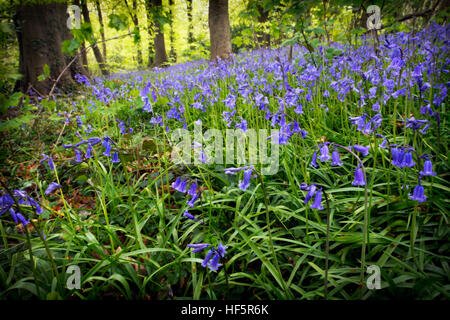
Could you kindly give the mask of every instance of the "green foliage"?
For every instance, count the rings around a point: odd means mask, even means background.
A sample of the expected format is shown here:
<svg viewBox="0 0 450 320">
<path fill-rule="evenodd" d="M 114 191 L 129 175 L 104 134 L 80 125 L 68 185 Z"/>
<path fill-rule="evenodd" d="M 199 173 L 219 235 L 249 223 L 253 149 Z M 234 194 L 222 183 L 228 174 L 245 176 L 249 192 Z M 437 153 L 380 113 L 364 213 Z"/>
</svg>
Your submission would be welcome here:
<svg viewBox="0 0 450 320">
<path fill-rule="evenodd" d="M 95 39 L 93 35 L 93 30 L 91 24 L 87 23 L 82 23 L 79 29 L 72 29 L 71 32 L 74 37 L 70 40 L 64 40 L 62 44 L 62 51 L 69 54 L 69 55 L 73 55 L 78 49 L 85 40 L 92 44 L 95 43 Z"/>
<path fill-rule="evenodd" d="M 108 16 L 109 20 L 108 27 L 112 28 L 118 31 L 121 31 L 127 29 L 128 25 L 128 17 L 124 14 L 116 15 L 118 14 L 111 14 Z"/>
<path fill-rule="evenodd" d="M 44 73 L 38 76 L 38 81 L 40 82 L 44 81 L 49 78 L 50 74 L 50 69 L 48 65 L 46 63 L 43 68 Z"/>
<path fill-rule="evenodd" d="M 0 93 L 0 115 L 4 114 L 9 108 L 10 107 L 14 106 L 14 107 L 18 105 L 20 100 L 23 96 L 23 93 L 17 92 L 13 94 L 8 98 L 7 99 L 6 95 Z"/>
</svg>

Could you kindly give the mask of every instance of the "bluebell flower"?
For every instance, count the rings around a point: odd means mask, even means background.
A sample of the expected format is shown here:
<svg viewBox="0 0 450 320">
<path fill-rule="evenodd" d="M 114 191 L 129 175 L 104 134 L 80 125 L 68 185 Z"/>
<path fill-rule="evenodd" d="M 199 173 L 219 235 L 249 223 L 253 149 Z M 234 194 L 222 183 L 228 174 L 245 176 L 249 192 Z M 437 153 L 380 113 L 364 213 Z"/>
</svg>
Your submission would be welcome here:
<svg viewBox="0 0 450 320">
<path fill-rule="evenodd" d="M 410 128 L 414 130 L 412 131 L 415 131 L 419 129 L 424 125 L 428 123 L 428 120 L 417 120 L 413 117 L 410 117 L 412 118 L 406 120 L 405 128 Z"/>
<path fill-rule="evenodd" d="M 353 149 L 358 152 L 362 153 L 363 156 L 367 156 L 369 154 L 368 150 L 370 149 L 370 146 L 365 147 L 360 145 L 353 145 Z"/>
<path fill-rule="evenodd" d="M 193 248 L 195 249 L 191 252 L 195 253 L 203 250 L 209 247 L 211 245 L 209 244 L 201 243 L 199 244 L 188 244 L 187 247 Z"/>
<path fill-rule="evenodd" d="M 235 128 L 239 128 L 240 129 L 244 132 L 248 131 L 247 130 L 247 121 L 241 117 L 240 116 L 241 122 L 242 123 L 236 123 Z"/>
<path fill-rule="evenodd" d="M 331 159 L 330 155 L 329 154 L 329 149 L 327 144 L 326 143 L 320 148 L 320 152 L 319 159 L 321 162 L 325 162 Z"/>
<path fill-rule="evenodd" d="M 378 101 L 376 102 L 372 105 L 372 109 L 374 112 L 378 112 L 380 109 L 380 105 Z"/>
<path fill-rule="evenodd" d="M 85 154 L 86 158 L 90 159 L 88 158 L 92 158 L 92 152 L 93 150 L 91 144 L 88 144 L 88 146 L 86 152 L 86 156 Z"/>
<path fill-rule="evenodd" d="M 214 253 L 214 249 L 210 249 L 207 253 L 205 258 L 204 259 L 201 264 L 203 267 L 207 267 L 208 264 L 212 257 Z"/>
<path fill-rule="evenodd" d="M 197 192 L 196 193 L 197 187 L 197 183 L 193 183 L 190 188 L 188 192 L 189 195 L 194 196 Z"/>
<path fill-rule="evenodd" d="M 221 243 L 219 243 L 217 249 L 218 253 L 222 256 L 220 257 L 224 257 L 227 252 L 226 249 L 228 248 L 227 246 L 223 246 L 223 244 Z"/>
<path fill-rule="evenodd" d="M 386 139 L 382 140 L 384 141 L 378 146 L 384 149 L 386 149 L 386 145 L 388 142 L 388 140 Z"/>
<path fill-rule="evenodd" d="M 398 148 L 391 148 L 391 152 L 392 158 L 391 164 L 397 167 L 401 167 L 402 165 L 404 155 L 404 151 Z"/>
<path fill-rule="evenodd" d="M 418 130 L 424 135 L 425 135 L 427 131 L 430 126 L 430 124 L 425 125 L 422 129 Z"/>
<path fill-rule="evenodd" d="M 323 210 L 323 206 L 321 205 L 322 193 L 319 189 L 316 193 L 314 201 L 311 205 L 311 209 Z"/>
<path fill-rule="evenodd" d="M 87 140 L 90 145 L 93 146 L 101 142 L 102 140 L 101 138 L 97 137 L 91 137 L 93 138 L 88 138 Z"/>
<path fill-rule="evenodd" d="M 244 175 L 243 180 L 239 181 L 239 188 L 243 191 L 244 191 L 249 187 L 250 183 L 251 176 L 252 172 L 252 168 L 250 168 L 244 171 Z"/>
<path fill-rule="evenodd" d="M 360 131 L 364 130 L 365 124 L 365 120 L 367 115 L 365 114 L 362 115 L 357 117 L 349 117 L 349 118 L 352 122 L 353 125 L 357 124 L 357 130 Z"/>
<path fill-rule="evenodd" d="M 352 185 L 357 186 L 365 186 L 366 184 L 365 180 L 364 179 L 364 175 L 362 169 L 361 169 L 358 164 L 358 168 L 355 171 L 354 178 L 354 182 L 353 180 Z"/>
<path fill-rule="evenodd" d="M 419 202 L 423 202 L 426 201 L 427 198 L 424 193 L 424 187 L 419 184 L 414 188 L 412 196 L 411 194 L 408 195 L 411 200 L 415 200 Z"/>
<path fill-rule="evenodd" d="M 339 152 L 336 150 L 335 149 L 332 153 L 332 159 L 331 166 L 342 166 L 343 164 L 343 163 L 340 159 Z"/>
<path fill-rule="evenodd" d="M 110 141 L 109 143 L 109 139 L 105 144 L 104 142 L 105 150 L 103 153 L 103 155 L 108 156 L 106 157 L 110 157 L 111 147 L 112 147 Z"/>
<path fill-rule="evenodd" d="M 44 193 L 44 195 L 48 195 L 57 189 L 61 188 L 62 186 L 59 184 L 55 182 L 51 182 L 47 188 Z"/>
<path fill-rule="evenodd" d="M 424 165 L 424 170 L 422 171 L 420 171 L 420 175 L 425 176 L 435 176 L 436 174 L 436 172 L 433 172 L 432 163 L 432 161 L 430 160 L 425 160 Z"/>
<path fill-rule="evenodd" d="M 50 155 L 48 158 L 48 164 L 51 170 L 54 170 L 55 169 L 52 157 Z"/>
<path fill-rule="evenodd" d="M 188 202 L 187 200 L 187 204 L 191 207 L 194 207 L 195 202 L 196 202 L 199 197 L 199 193 L 196 193 Z"/>
<path fill-rule="evenodd" d="M 312 160 L 310 164 L 312 166 L 316 168 L 318 167 L 317 160 L 317 149 L 313 154 Z"/>
<path fill-rule="evenodd" d="M 116 152 L 114 152 L 113 157 L 111 161 L 113 163 L 120 163 L 120 158 L 119 160 L 118 153 Z"/>
<path fill-rule="evenodd" d="M 82 158 L 81 151 L 77 149 L 74 149 L 76 156 L 76 160 L 74 160 L 78 163 L 81 163 L 83 161 Z"/>
<path fill-rule="evenodd" d="M 15 203 L 12 197 L 8 194 L 0 195 L 0 215 L 8 211 L 12 217 L 15 223 L 19 223 L 19 220 L 23 225 L 27 225 L 29 221 L 24 218 L 20 213 L 15 211 L 13 207 Z M 18 200 L 18 204 L 21 205 L 32 206 L 36 214 L 40 214 L 44 211 L 37 202 L 33 199 L 27 195 L 26 191 L 14 190 L 14 197 Z"/>
<path fill-rule="evenodd" d="M 304 203 L 305 204 L 307 204 L 312 197 L 313 197 L 315 193 L 317 188 L 316 185 L 312 184 L 312 185 L 308 187 L 303 187 L 307 190 L 309 190 L 305 198 Z"/>
<path fill-rule="evenodd" d="M 43 159 L 40 160 L 40 164 L 41 163 L 45 161 L 47 161 L 49 166 L 51 170 L 54 170 L 54 165 L 52 157 L 45 154 L 41 154 L 42 157 L 43 155 Z"/>
<path fill-rule="evenodd" d="M 247 169 L 251 167 L 249 166 L 243 166 L 245 167 L 233 168 L 228 168 L 224 169 L 225 174 L 229 174 L 233 175 L 236 174 L 236 173 Z"/>
<path fill-rule="evenodd" d="M 192 220 L 195 220 L 195 217 L 189 213 L 188 209 L 186 209 L 183 215 L 185 217 Z"/>
<path fill-rule="evenodd" d="M 403 160 L 400 165 L 400 167 L 411 167 L 415 166 L 416 163 L 413 160 L 412 153 L 410 152 L 406 152 L 404 155 Z"/>
<path fill-rule="evenodd" d="M 187 184 L 186 180 L 183 180 L 182 182 L 181 178 L 177 178 L 175 182 L 172 183 L 172 187 L 176 190 L 180 192 L 184 193 L 186 192 L 186 188 Z"/>
<path fill-rule="evenodd" d="M 223 265 L 219 263 L 220 256 L 217 252 L 213 257 L 208 265 L 209 269 L 213 271 L 217 271 L 220 266 L 222 266 Z"/>
</svg>

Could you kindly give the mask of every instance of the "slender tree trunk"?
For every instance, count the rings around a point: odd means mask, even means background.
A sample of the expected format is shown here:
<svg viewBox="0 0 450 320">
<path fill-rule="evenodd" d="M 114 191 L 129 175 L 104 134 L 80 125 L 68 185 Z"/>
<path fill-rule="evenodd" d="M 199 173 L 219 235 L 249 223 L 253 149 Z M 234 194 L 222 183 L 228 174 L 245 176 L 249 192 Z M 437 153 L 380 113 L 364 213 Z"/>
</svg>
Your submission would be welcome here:
<svg viewBox="0 0 450 320">
<path fill-rule="evenodd" d="M 152 17 L 154 26 L 154 43 L 155 53 L 153 62 L 152 67 L 158 67 L 166 63 L 168 59 L 166 53 L 164 35 L 161 30 L 161 26 L 160 26 L 158 21 Z M 160 12 L 162 8 L 162 0 L 151 0 L 150 8 L 153 8 L 153 11 Z"/>
<path fill-rule="evenodd" d="M 100 51 L 97 45 L 94 45 L 92 48 L 97 62 L 101 71 L 102 75 L 106 76 L 110 75 L 104 63 L 104 60 Z M 89 12 L 87 6 L 86 0 L 82 0 L 81 3 L 81 9 L 84 21 L 92 25 L 90 19 Z"/>
<path fill-rule="evenodd" d="M 100 31 L 102 40 L 103 56 L 103 57 L 105 61 L 107 60 L 106 45 L 105 37 L 103 20 L 100 3 L 99 0 L 97 0 L 95 1 L 100 27 L 101 27 Z"/>
<path fill-rule="evenodd" d="M 81 62 L 84 68 L 85 67 L 87 71 L 88 69 L 88 62 L 85 43 L 83 40 L 83 43 L 81 45 L 79 51 L 81 52 L 79 53 L 81 56 Z"/>
<path fill-rule="evenodd" d="M 67 5 L 60 3 L 52 3 L 50 4 L 31 4 L 17 7 L 14 19 L 19 46 L 19 71 L 24 77 L 16 83 L 16 88 L 24 92 L 32 85 L 35 90 L 44 95 L 49 93 L 53 84 L 53 80 L 59 76 L 69 61 L 74 58 L 62 52 L 62 41 L 73 39 L 67 27 Z M 71 66 L 68 72 L 63 73 L 57 87 L 64 91 L 70 89 L 73 83 L 73 76 L 76 74 L 87 74 L 77 59 Z M 43 69 L 46 64 L 50 67 L 50 78 L 43 81 L 38 81 L 38 76 L 44 73 Z"/>
<path fill-rule="evenodd" d="M 210 34 L 211 50 L 211 55 L 210 59 L 214 60 L 218 58 L 225 60 L 229 58 L 232 50 L 231 45 L 231 33 L 229 21 L 228 8 L 228 0 L 210 0 L 209 3 L 208 21 Z"/>
<path fill-rule="evenodd" d="M 154 62 L 154 45 L 152 27 L 153 29 L 153 24 L 152 17 L 153 19 L 152 12 L 152 4 L 151 0 L 145 0 L 146 14 L 147 18 L 147 22 L 148 42 L 148 67 L 152 67 L 152 66 Z"/>
<path fill-rule="evenodd" d="M 174 10 L 173 6 L 174 4 L 174 0 L 169 0 L 170 18 L 170 51 L 169 56 L 171 57 L 172 61 L 176 61 L 176 53 L 174 47 L 174 19 L 175 15 L 174 14 Z"/>
<path fill-rule="evenodd" d="M 133 21 L 138 33 L 140 33 L 140 30 L 138 16 L 137 14 L 138 10 L 138 5 L 137 0 L 133 0 L 133 5 L 134 17 Z M 141 47 L 141 43 L 140 38 L 139 40 L 136 44 L 137 48 L 137 60 L 140 67 L 143 63 L 143 60 Z"/>
<path fill-rule="evenodd" d="M 329 46 L 330 38 L 329 33 L 327 28 L 327 24 L 328 20 L 326 13 L 327 5 L 327 0 L 323 0 L 324 13 L 323 15 L 325 35 L 326 34 L 327 43 Z"/>
<path fill-rule="evenodd" d="M 193 33 L 193 26 L 192 22 L 193 18 L 192 13 L 192 0 L 186 0 L 187 6 L 188 25 L 188 39 L 189 49 L 192 49 L 193 47 L 194 40 Z"/>
<path fill-rule="evenodd" d="M 126 6 L 128 10 L 133 23 L 135 28 L 140 35 L 140 30 L 138 16 L 137 14 L 138 6 L 137 0 L 133 0 L 132 4 L 133 6 L 133 10 L 130 10 L 127 0 L 124 0 Z M 136 44 L 136 48 L 137 60 L 139 67 L 143 64 L 142 52 L 141 48 L 140 39 L 139 39 Z"/>
<path fill-rule="evenodd" d="M 258 41 L 260 45 L 260 46 L 265 48 L 270 47 L 270 34 L 266 32 L 263 31 L 262 30 L 258 36 Z M 258 20 L 258 22 L 262 24 L 267 22 L 269 17 L 269 12 L 264 10 L 264 9 L 259 3 L 258 8 L 259 15 Z"/>
</svg>

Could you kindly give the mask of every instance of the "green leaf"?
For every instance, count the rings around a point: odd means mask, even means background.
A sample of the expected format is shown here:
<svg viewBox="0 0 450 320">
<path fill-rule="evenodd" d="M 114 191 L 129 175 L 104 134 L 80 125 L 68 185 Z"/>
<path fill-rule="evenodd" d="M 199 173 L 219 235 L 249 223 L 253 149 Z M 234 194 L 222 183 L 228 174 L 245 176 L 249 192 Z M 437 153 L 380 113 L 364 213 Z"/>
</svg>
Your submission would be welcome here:
<svg viewBox="0 0 450 320">
<path fill-rule="evenodd" d="M 71 39 L 73 40 L 67 40 L 63 41 L 62 47 L 62 51 L 71 55 L 73 55 L 77 49 L 78 49 L 82 42 L 82 41 L 79 40 L 75 38 Z"/>
<path fill-rule="evenodd" d="M 118 15 L 114 14 L 110 14 L 108 17 L 109 19 L 108 27 L 115 29 L 118 31 L 126 29 L 128 25 L 127 19 L 128 19 L 126 15 L 122 14 Z"/>
<path fill-rule="evenodd" d="M 44 74 L 47 78 L 50 74 L 50 69 L 48 65 L 46 63 L 43 68 L 44 72 Z"/>
</svg>

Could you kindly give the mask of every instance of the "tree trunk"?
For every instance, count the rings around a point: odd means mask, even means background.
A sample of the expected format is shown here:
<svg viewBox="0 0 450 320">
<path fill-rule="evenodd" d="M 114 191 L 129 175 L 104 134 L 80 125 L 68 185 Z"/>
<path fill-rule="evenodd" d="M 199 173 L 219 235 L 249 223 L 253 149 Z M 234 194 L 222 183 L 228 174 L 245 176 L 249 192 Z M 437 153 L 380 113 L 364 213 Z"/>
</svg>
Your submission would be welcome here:
<svg viewBox="0 0 450 320">
<path fill-rule="evenodd" d="M 265 48 L 270 47 L 270 34 L 266 32 L 263 31 L 262 30 L 258 36 L 258 41 L 260 46 Z M 264 8 L 260 5 L 258 5 L 258 14 L 259 12 L 258 22 L 262 24 L 267 22 L 269 17 L 269 13 L 268 11 L 264 11 Z"/>
<path fill-rule="evenodd" d="M 174 4 L 174 0 L 169 0 L 170 18 L 170 51 L 169 56 L 171 57 L 172 61 L 176 61 L 176 53 L 174 47 L 174 16 L 175 18 L 173 6 Z"/>
<path fill-rule="evenodd" d="M 148 39 L 148 67 L 152 66 L 154 62 L 154 49 L 153 51 L 154 44 L 153 39 L 152 24 L 152 5 L 151 0 L 145 0 L 146 13 L 147 19 L 147 25 Z"/>
<path fill-rule="evenodd" d="M 68 16 L 66 12 L 67 8 L 65 4 L 58 3 L 42 4 L 43 5 L 32 4 L 24 6 L 18 6 L 16 12 L 14 19 L 17 35 L 19 47 L 19 71 L 24 77 L 16 83 L 16 88 L 24 92 L 32 85 L 35 91 L 43 95 L 47 95 L 50 91 L 55 79 L 59 76 L 65 67 L 73 58 L 62 52 L 62 42 L 65 40 L 71 40 L 72 36 L 69 31 L 66 24 Z M 67 72 L 63 73 L 58 84 L 58 88 L 64 91 L 68 90 L 74 82 L 72 77 L 76 74 L 86 74 L 85 70 L 76 59 Z M 46 64 L 50 67 L 50 78 L 43 81 L 38 81 L 38 76 L 44 73 L 43 69 Z"/>
<path fill-rule="evenodd" d="M 156 19 L 152 15 L 153 23 L 155 27 L 154 34 L 154 40 L 153 38 L 154 44 L 155 52 L 153 64 L 150 66 L 154 67 L 158 67 L 162 65 L 167 62 L 168 58 L 166 53 L 164 35 L 161 31 L 161 27 Z M 151 0 L 150 8 L 153 8 L 153 11 L 160 12 L 162 8 L 162 0 Z"/>
<path fill-rule="evenodd" d="M 97 45 L 94 45 L 92 48 L 97 62 L 101 71 L 102 75 L 106 76 L 110 75 L 104 63 L 104 60 L 100 51 Z M 81 3 L 81 9 L 84 21 L 84 22 L 91 24 L 89 13 L 87 6 L 86 0 L 82 0 Z"/>
<path fill-rule="evenodd" d="M 124 0 L 126 6 L 128 10 L 134 26 L 138 33 L 140 32 L 139 22 L 137 13 L 138 7 L 137 0 L 133 0 L 133 10 L 130 10 L 127 0 Z M 136 44 L 136 48 L 137 60 L 139 67 L 143 64 L 142 52 L 140 43 L 140 39 Z"/>
<path fill-rule="evenodd" d="M 95 2 L 100 26 L 101 28 L 100 30 L 102 42 L 103 56 L 103 57 L 105 61 L 107 60 L 106 45 L 105 37 L 103 20 L 100 3 L 99 0 L 96 0 Z"/>
<path fill-rule="evenodd" d="M 229 21 L 228 8 L 228 0 L 209 0 L 209 4 L 208 21 L 210 34 L 211 50 L 211 55 L 210 59 L 214 60 L 218 58 L 225 60 L 229 58 L 231 53 L 231 33 Z"/>
<path fill-rule="evenodd" d="M 86 48 L 84 40 L 79 49 L 81 58 L 81 62 L 84 68 L 86 68 L 87 71 L 88 69 L 88 64 Z"/>
<path fill-rule="evenodd" d="M 134 17 L 133 21 L 136 29 L 137 29 L 138 33 L 140 32 L 139 22 L 137 13 L 138 11 L 138 7 L 137 0 L 133 0 L 133 5 Z M 137 49 L 137 60 L 140 67 L 143 64 L 143 60 L 141 46 L 141 42 L 140 40 L 136 43 Z"/>
<path fill-rule="evenodd" d="M 189 49 L 192 49 L 193 47 L 194 39 L 193 35 L 192 12 L 192 0 L 186 0 L 187 6 L 188 25 L 188 39 Z"/>
</svg>

